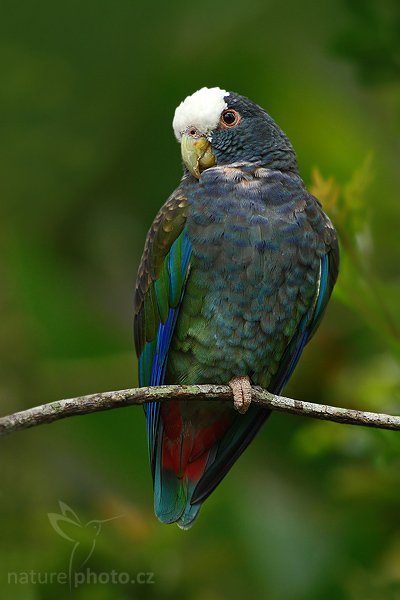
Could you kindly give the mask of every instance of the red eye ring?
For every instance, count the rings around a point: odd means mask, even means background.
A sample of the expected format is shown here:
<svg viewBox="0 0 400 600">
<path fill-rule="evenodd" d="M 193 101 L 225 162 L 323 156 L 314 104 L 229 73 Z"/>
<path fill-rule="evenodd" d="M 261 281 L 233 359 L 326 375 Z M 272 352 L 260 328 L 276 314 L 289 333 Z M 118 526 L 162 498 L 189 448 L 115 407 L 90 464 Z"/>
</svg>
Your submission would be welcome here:
<svg viewBox="0 0 400 600">
<path fill-rule="evenodd" d="M 241 119 L 240 114 L 235 110 L 231 108 L 227 108 L 222 112 L 220 120 L 220 126 L 223 128 L 232 128 L 238 125 Z"/>
</svg>

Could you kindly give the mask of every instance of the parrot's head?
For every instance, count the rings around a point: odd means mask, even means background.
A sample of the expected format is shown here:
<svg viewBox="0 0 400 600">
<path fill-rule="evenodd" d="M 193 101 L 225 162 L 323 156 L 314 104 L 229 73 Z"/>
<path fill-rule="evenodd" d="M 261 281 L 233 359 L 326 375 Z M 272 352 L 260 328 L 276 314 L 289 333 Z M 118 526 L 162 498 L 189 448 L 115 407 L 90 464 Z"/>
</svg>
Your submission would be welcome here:
<svg viewBox="0 0 400 600">
<path fill-rule="evenodd" d="M 230 165 L 236 163 L 249 163 L 255 166 L 271 167 L 297 172 L 297 164 L 294 150 L 288 138 L 273 120 L 262 108 L 243 96 L 216 87 L 212 88 L 204 87 L 185 99 L 176 109 L 173 122 L 175 136 L 181 144 L 182 156 L 185 166 L 197 179 L 206 168 L 218 165 Z"/>
</svg>

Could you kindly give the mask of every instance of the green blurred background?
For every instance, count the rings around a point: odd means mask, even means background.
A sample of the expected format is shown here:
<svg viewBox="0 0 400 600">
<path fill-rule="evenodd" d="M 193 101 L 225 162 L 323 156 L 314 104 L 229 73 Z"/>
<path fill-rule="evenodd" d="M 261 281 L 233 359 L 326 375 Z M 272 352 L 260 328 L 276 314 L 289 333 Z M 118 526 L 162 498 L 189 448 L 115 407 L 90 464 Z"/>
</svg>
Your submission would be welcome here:
<svg viewBox="0 0 400 600">
<path fill-rule="evenodd" d="M 181 174 L 179 150 L 170 127 L 174 109 L 184 97 L 204 85 L 238 91 L 264 106 L 288 134 L 297 149 L 302 176 L 321 199 L 340 230 L 343 260 L 340 279 L 323 325 L 304 355 L 286 394 L 307 400 L 377 411 L 399 413 L 400 352 L 398 307 L 400 300 L 399 258 L 400 10 L 397 0 L 301 1 L 161 2 L 137 3 L 132 0 L 2 1 L 0 27 L 0 250 L 0 393 L 1 415 L 65 397 L 137 385 L 132 338 L 132 298 L 136 272 L 147 229 L 160 205 L 176 186 Z M 82 584 L 71 592 L 78 599 L 178 598 L 212 600 L 252 597 L 274 600 L 394 600 L 400 598 L 400 434 L 314 421 L 276 413 L 207 504 L 190 533 L 158 523 L 152 513 L 152 495 L 142 409 L 130 408 L 65 420 L 0 440 L 0 597 L 28 600 L 72 597 L 67 585 L 7 582 L 8 572 L 67 572 L 73 544 L 52 529 L 47 513 L 60 513 L 60 500 L 73 509 L 82 522 L 123 515 L 103 526 L 86 567 L 96 572 L 154 573 L 154 584 Z M 87 556 L 93 540 L 88 528 L 80 527 L 80 548 Z"/>
</svg>

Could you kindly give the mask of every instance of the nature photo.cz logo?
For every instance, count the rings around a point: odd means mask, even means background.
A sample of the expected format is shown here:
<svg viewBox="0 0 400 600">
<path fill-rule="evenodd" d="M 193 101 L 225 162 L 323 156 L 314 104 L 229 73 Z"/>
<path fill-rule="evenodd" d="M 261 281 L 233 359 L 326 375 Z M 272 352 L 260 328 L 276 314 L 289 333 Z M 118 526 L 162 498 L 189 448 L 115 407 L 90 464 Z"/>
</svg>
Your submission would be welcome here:
<svg viewBox="0 0 400 600">
<path fill-rule="evenodd" d="M 94 519 L 87 522 L 82 521 L 74 510 L 63 501 L 59 501 L 60 513 L 48 513 L 49 522 L 56 533 L 71 544 L 71 551 L 69 559 L 67 572 L 38 572 L 33 570 L 21 572 L 8 572 L 8 584 L 69 584 L 70 589 L 75 588 L 83 584 L 150 584 L 154 584 L 154 572 L 139 572 L 134 575 L 124 572 L 119 572 L 115 570 L 99 572 L 92 571 L 87 565 L 95 549 L 97 540 L 102 530 L 104 524 L 124 516 L 118 515 L 104 520 Z"/>
</svg>

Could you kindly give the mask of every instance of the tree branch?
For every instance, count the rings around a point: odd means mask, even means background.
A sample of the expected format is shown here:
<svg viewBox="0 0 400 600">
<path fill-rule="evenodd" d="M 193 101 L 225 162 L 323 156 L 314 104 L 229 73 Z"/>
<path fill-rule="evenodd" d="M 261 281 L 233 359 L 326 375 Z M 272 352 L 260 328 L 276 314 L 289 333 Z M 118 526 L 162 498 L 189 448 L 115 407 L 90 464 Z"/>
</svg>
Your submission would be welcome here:
<svg viewBox="0 0 400 600">
<path fill-rule="evenodd" d="M 16 431 L 59 420 L 67 417 L 85 414 L 134 405 L 140 405 L 150 401 L 164 401 L 170 399 L 194 401 L 228 401 L 233 403 L 232 391 L 230 387 L 221 385 L 198 385 L 186 386 L 170 385 L 168 386 L 138 388 L 100 393 L 73 398 L 61 400 L 35 407 L 0 418 L 0 437 Z M 268 409 L 340 423 L 394 430 L 400 430 L 400 416 L 396 416 L 341 408 L 311 403 L 275 395 L 257 387 L 252 387 L 252 402 Z"/>
</svg>

